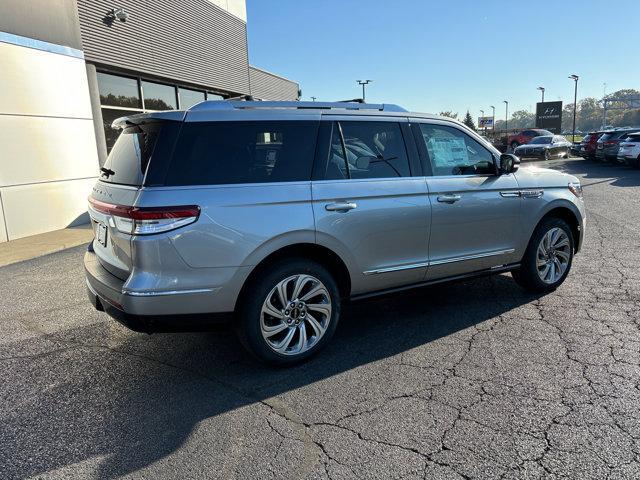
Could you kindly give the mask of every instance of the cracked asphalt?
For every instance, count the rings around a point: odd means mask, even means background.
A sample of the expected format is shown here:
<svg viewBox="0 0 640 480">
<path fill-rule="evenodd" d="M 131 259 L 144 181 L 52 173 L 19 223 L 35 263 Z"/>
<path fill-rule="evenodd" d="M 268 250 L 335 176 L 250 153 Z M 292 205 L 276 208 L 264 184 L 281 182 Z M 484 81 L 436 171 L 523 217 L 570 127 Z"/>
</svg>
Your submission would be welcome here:
<svg viewBox="0 0 640 480">
<path fill-rule="evenodd" d="M 230 332 L 143 335 L 132 332 L 92 309 L 85 297 L 81 247 L 0 269 L 0 478 L 236 478 L 240 479 L 437 478 L 581 478 L 640 479 L 640 171 L 577 160 L 548 162 L 552 166 L 581 176 L 588 213 L 588 230 L 583 252 L 576 257 L 569 279 L 553 295 L 527 295 L 506 275 L 418 290 L 346 306 L 336 335 L 326 350 L 304 365 L 284 370 L 265 368 L 248 358 Z"/>
</svg>

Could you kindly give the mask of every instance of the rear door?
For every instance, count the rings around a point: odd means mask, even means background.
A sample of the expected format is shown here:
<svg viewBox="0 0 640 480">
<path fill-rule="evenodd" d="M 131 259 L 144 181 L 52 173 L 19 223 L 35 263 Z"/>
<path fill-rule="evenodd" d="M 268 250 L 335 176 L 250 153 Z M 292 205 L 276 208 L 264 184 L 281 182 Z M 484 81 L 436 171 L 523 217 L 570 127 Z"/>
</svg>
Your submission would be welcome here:
<svg viewBox="0 0 640 480">
<path fill-rule="evenodd" d="M 432 211 L 427 279 L 434 279 L 462 274 L 515 262 L 522 253 L 515 250 L 521 235 L 520 217 L 521 199 L 517 182 L 513 174 L 498 175 L 495 163 L 496 159 L 492 152 L 460 127 L 450 122 L 417 120 L 414 129 L 425 170 L 430 170 L 431 175 L 426 177 Z"/>
<path fill-rule="evenodd" d="M 339 253 L 349 265 L 352 278 L 352 293 L 377 290 L 423 281 L 428 263 L 428 243 L 430 212 L 425 182 L 407 119 L 398 117 L 345 117 L 333 117 L 331 122 L 323 122 L 322 130 L 326 132 L 326 149 L 320 154 L 322 168 L 315 175 L 312 184 L 313 209 L 316 223 L 317 241 Z"/>
<path fill-rule="evenodd" d="M 150 164 L 153 163 L 156 170 L 162 170 L 172 146 L 180 123 L 173 121 L 164 121 L 151 119 L 147 121 L 136 119 L 142 123 L 127 126 L 121 132 L 101 170 L 101 176 L 93 188 L 88 209 L 95 237 L 93 247 L 103 266 L 116 276 L 125 280 L 131 271 L 131 234 L 126 232 L 131 226 L 125 219 L 109 214 L 110 209 L 135 205 Z"/>
</svg>

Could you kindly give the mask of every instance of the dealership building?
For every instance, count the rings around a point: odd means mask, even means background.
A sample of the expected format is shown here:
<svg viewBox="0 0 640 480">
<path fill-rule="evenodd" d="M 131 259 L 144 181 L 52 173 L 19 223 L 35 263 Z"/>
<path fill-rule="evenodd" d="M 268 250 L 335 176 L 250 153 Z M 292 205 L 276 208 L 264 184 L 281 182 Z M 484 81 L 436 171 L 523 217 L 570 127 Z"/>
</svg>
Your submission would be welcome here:
<svg viewBox="0 0 640 480">
<path fill-rule="evenodd" d="M 295 100 L 300 97 L 297 83 L 248 64 L 246 0 L 3 0 L 0 6 L 0 242 L 76 225 L 86 222 L 86 200 L 117 134 L 110 126 L 114 119 L 131 113 L 186 108 L 200 101 L 248 95 L 267 100 Z"/>
</svg>

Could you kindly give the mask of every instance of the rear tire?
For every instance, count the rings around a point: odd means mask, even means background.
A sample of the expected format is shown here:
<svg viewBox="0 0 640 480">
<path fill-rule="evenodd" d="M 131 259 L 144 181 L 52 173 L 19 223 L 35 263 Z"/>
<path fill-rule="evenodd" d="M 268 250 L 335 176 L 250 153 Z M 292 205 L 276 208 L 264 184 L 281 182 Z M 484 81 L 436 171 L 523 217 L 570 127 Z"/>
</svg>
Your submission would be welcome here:
<svg viewBox="0 0 640 480">
<path fill-rule="evenodd" d="M 571 268 L 574 251 L 574 241 L 571 229 L 564 220 L 554 217 L 550 217 L 543 220 L 535 229 L 521 262 L 520 268 L 511 272 L 514 279 L 521 287 L 528 291 L 538 293 L 547 293 L 553 291 L 564 282 Z"/>
<path fill-rule="evenodd" d="M 326 345 L 334 334 L 340 315 L 340 297 L 337 285 L 331 274 L 321 264 L 305 259 L 290 259 L 273 265 L 261 272 L 247 287 L 239 300 L 238 317 L 236 332 L 240 341 L 247 350 L 260 361 L 273 365 L 292 365 L 303 361 L 314 355 Z"/>
</svg>

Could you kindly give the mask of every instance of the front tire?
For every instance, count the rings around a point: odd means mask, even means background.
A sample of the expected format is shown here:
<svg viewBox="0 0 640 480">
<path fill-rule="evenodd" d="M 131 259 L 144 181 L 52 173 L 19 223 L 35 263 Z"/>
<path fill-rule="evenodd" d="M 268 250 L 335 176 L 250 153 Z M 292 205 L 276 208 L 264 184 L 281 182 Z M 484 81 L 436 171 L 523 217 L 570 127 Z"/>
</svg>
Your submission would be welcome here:
<svg viewBox="0 0 640 480">
<path fill-rule="evenodd" d="M 517 147 L 521 145 L 517 142 L 515 141 L 513 142 L 512 142 L 510 146 L 512 150 L 513 153 Z"/>
<path fill-rule="evenodd" d="M 553 291 L 564 282 L 570 270 L 574 253 L 574 240 L 571 229 L 565 221 L 554 216 L 543 220 L 534 231 L 524 255 L 519 269 L 512 272 L 512 276 L 517 283 L 526 290 L 537 293 L 547 293 Z"/>
<path fill-rule="evenodd" d="M 248 285 L 240 299 L 238 311 L 237 333 L 240 341 L 250 353 L 263 362 L 273 365 L 292 365 L 305 360 L 320 351 L 331 338 L 337 326 L 340 315 L 340 297 L 336 282 L 328 271 L 318 263 L 304 259 L 293 259 L 278 263 L 265 270 Z"/>
</svg>

